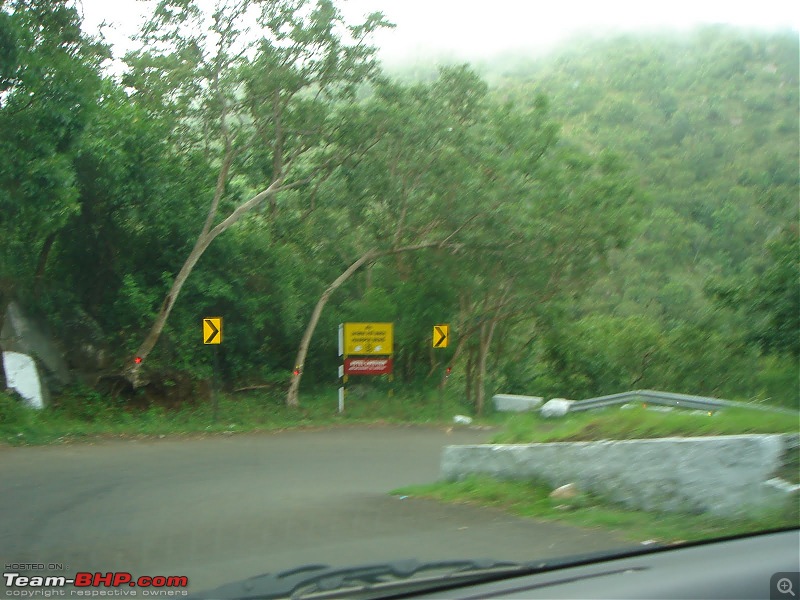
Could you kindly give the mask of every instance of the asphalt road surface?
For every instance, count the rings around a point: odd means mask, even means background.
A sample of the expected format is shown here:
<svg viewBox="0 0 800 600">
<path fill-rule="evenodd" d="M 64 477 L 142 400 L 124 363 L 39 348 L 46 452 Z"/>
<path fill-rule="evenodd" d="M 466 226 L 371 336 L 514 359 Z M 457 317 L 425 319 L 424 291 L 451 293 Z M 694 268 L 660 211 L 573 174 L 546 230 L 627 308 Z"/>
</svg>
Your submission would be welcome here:
<svg viewBox="0 0 800 600">
<path fill-rule="evenodd" d="M 509 560 L 531 560 L 630 545 L 609 533 L 519 519 L 496 510 L 390 496 L 387 492 L 403 485 L 435 481 L 443 445 L 486 442 L 487 432 L 464 430 L 447 433 L 439 429 L 419 427 L 359 427 L 328 430 L 149 441 L 111 441 L 92 444 L 0 449 L 0 560 L 3 566 L 12 563 L 63 563 L 65 575 L 80 571 L 127 571 L 134 575 L 186 575 L 194 592 L 253 575 L 314 563 L 345 565 L 405 558 L 432 559 L 490 557 Z"/>
</svg>

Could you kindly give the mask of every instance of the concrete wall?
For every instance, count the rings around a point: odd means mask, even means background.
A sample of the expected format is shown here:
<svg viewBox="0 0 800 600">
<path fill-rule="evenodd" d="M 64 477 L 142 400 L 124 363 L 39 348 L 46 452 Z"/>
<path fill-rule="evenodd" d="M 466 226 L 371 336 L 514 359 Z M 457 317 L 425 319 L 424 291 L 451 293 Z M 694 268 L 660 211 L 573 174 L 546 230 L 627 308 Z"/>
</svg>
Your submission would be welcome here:
<svg viewBox="0 0 800 600">
<path fill-rule="evenodd" d="M 574 482 L 583 491 L 595 493 L 628 507 L 654 511 L 708 513 L 731 516 L 748 512 L 754 508 L 776 509 L 789 501 L 797 501 L 797 487 L 774 478 L 786 461 L 789 450 L 797 442 L 792 436 L 772 435 L 738 435 L 730 436 L 613 441 L 546 443 L 541 444 L 449 446 L 444 449 L 441 461 L 441 477 L 446 480 L 458 480 L 472 474 L 483 474 L 506 479 L 540 479 L 555 487 Z"/>
<path fill-rule="evenodd" d="M 536 410 L 542 405 L 544 399 L 540 397 L 506 394 L 497 394 L 492 397 L 495 410 L 501 412 L 524 412 Z"/>
</svg>

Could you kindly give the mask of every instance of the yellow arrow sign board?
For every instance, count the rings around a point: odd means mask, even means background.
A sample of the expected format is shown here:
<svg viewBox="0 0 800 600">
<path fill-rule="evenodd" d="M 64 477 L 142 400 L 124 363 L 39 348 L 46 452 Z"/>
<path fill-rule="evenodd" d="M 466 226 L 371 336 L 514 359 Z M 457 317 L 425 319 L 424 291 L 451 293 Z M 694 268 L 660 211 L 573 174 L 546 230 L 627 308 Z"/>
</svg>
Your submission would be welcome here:
<svg viewBox="0 0 800 600">
<path fill-rule="evenodd" d="M 445 348 L 448 346 L 449 336 L 449 325 L 436 325 L 433 329 L 432 343 L 434 348 Z"/>
<path fill-rule="evenodd" d="M 203 338 L 204 344 L 220 344 L 222 340 L 222 317 L 209 317 L 203 319 Z"/>
<path fill-rule="evenodd" d="M 344 323 L 344 354 L 348 356 L 369 355 L 393 355 L 393 323 Z"/>
</svg>

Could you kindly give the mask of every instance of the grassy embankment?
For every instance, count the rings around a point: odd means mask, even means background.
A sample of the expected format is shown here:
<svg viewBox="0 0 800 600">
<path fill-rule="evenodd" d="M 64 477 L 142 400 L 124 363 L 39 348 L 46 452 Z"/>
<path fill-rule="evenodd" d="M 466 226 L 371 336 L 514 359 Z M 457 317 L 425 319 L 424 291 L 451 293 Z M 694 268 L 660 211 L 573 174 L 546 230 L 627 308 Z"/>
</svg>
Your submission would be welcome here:
<svg viewBox="0 0 800 600">
<path fill-rule="evenodd" d="M 551 488 L 543 482 L 529 481 L 499 481 L 486 477 L 475 476 L 459 482 L 444 482 L 406 487 L 392 492 L 398 495 L 431 498 L 446 502 L 472 504 L 500 509 L 523 517 L 564 522 L 580 526 L 612 530 L 632 541 L 657 540 L 663 542 L 688 541 L 782 527 L 797 526 L 800 522 L 797 505 L 782 513 L 760 514 L 738 519 L 713 518 L 706 515 L 655 514 L 616 506 L 595 495 L 582 493 L 571 499 L 554 499 L 550 497 Z M 682 412 L 658 412 L 638 407 L 630 410 L 613 409 L 572 415 L 563 419 L 543 419 L 533 414 L 515 415 L 508 418 L 503 431 L 492 438 L 494 443 L 520 443 L 652 438 L 656 437 L 718 435 L 750 433 L 797 433 L 800 429 L 797 417 L 752 410 L 718 412 L 712 415 Z M 792 464 L 780 475 L 797 482 L 800 465 Z"/>
<path fill-rule="evenodd" d="M 44 410 L 33 410 L 7 395 L 0 393 L 0 444 L 23 445 L 66 443 L 105 437 L 127 438 L 160 436 L 225 434 L 353 424 L 386 423 L 446 424 L 454 415 L 468 411 L 455 396 L 440 397 L 435 392 L 425 391 L 399 390 L 391 396 L 386 389 L 351 394 L 345 399 L 345 413 L 338 414 L 338 396 L 335 388 L 326 388 L 301 394 L 300 408 L 287 408 L 283 390 L 220 394 L 216 421 L 211 403 L 186 404 L 174 410 L 155 405 L 142 411 L 87 389 L 73 391 L 62 395 Z"/>
</svg>

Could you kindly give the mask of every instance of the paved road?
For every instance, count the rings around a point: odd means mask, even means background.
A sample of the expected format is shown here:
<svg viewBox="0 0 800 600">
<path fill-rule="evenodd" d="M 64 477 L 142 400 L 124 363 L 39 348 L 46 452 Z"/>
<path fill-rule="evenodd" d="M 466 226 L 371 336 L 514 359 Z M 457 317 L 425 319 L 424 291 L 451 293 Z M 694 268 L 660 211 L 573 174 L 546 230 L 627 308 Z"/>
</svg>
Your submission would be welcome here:
<svg viewBox="0 0 800 600">
<path fill-rule="evenodd" d="M 87 445 L 0 449 L 0 562 L 64 563 L 66 572 L 124 570 L 136 575 L 187 575 L 195 591 L 236 579 L 313 562 L 341 565 L 399 558 L 493 557 L 518 561 L 614 547 L 626 543 L 607 533 L 525 521 L 491 510 L 390 496 L 386 493 L 397 487 L 436 480 L 441 449 L 445 444 L 485 442 L 486 433 L 417 427 L 366 427 L 183 440 L 113 441 Z"/>
</svg>

